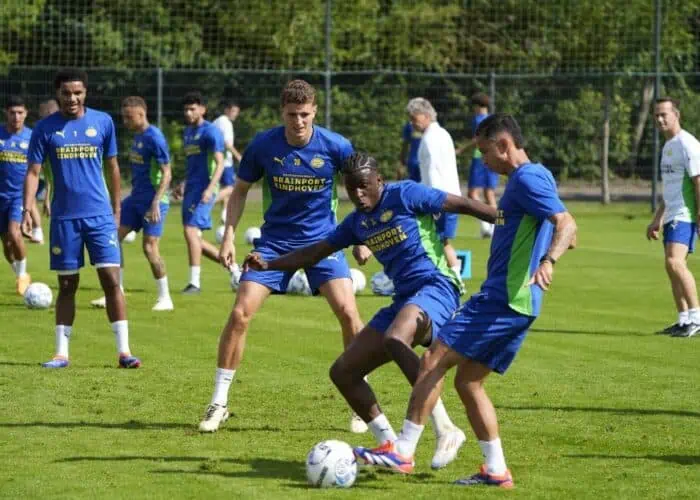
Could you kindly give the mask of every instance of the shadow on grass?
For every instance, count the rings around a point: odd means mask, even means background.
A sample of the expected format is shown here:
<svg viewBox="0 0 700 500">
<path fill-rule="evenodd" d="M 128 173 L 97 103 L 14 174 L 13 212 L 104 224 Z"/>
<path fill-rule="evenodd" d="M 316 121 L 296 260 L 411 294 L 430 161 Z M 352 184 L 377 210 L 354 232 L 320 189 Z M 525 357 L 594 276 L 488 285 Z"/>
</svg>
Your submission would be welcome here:
<svg viewBox="0 0 700 500">
<path fill-rule="evenodd" d="M 627 330 L 619 330 L 617 331 L 605 330 L 563 329 L 551 328 L 530 328 L 528 331 L 536 333 L 560 334 L 569 335 L 595 335 L 618 336 L 647 336 L 652 335 L 652 332 L 634 332 Z"/>
<path fill-rule="evenodd" d="M 157 430 L 180 429 L 189 431 L 193 434 L 200 434 L 195 423 L 181 423 L 173 422 L 169 423 L 149 422 L 132 420 L 124 422 L 89 422 L 85 421 L 73 422 L 43 422 L 39 421 L 29 422 L 0 422 L 0 428 L 32 428 L 36 427 L 57 428 L 92 428 L 109 430 L 113 429 L 136 430 Z M 330 427 L 326 428 L 310 427 L 287 427 L 283 428 L 264 424 L 266 425 L 248 425 L 228 426 L 218 431 L 235 432 L 233 433 L 246 432 L 277 433 L 282 432 L 308 432 L 312 430 L 321 430 L 329 432 L 345 432 L 345 429 Z M 100 460 L 102 457 L 75 457 L 74 460 Z M 114 460 L 119 459 L 108 457 L 104 460 Z"/>
<path fill-rule="evenodd" d="M 641 455 L 637 456 L 621 455 L 584 454 L 579 454 L 575 455 L 563 455 L 568 458 L 574 458 L 612 460 L 654 460 L 678 464 L 681 465 L 700 465 L 700 455 Z"/>
<path fill-rule="evenodd" d="M 517 411 L 551 411 L 574 412 L 605 413 L 609 413 L 619 415 L 630 415 L 634 416 L 649 415 L 660 415 L 680 417 L 700 418 L 700 412 L 689 411 L 685 410 L 652 409 L 636 408 L 616 408 L 594 407 L 583 407 L 563 406 L 559 407 L 539 406 L 517 406 L 497 405 L 498 409 Z"/>
<path fill-rule="evenodd" d="M 0 360 L 0 366 L 20 366 L 37 367 L 41 364 L 37 361 L 38 362 L 28 362 L 12 361 L 8 361 Z"/>
</svg>

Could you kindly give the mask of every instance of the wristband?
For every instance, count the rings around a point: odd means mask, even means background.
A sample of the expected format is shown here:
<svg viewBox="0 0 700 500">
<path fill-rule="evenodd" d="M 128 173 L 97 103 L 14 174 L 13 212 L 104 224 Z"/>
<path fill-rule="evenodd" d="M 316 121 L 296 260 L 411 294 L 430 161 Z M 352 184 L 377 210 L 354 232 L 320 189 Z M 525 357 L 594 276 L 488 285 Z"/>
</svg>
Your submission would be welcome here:
<svg viewBox="0 0 700 500">
<path fill-rule="evenodd" d="M 557 261 L 552 257 L 548 254 L 546 254 L 540 259 L 539 263 L 541 264 L 545 262 L 550 262 L 553 266 L 555 265 Z"/>
</svg>

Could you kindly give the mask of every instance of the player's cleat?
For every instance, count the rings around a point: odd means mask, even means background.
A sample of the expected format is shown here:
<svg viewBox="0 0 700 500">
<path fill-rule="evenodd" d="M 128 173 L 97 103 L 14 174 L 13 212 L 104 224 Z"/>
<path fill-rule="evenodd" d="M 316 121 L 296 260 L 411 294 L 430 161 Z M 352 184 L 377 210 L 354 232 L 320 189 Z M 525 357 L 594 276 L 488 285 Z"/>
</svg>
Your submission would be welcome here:
<svg viewBox="0 0 700 500">
<path fill-rule="evenodd" d="M 56 356 L 51 360 L 47 362 L 42 363 L 42 367 L 55 369 L 68 367 L 70 363 L 68 359 L 60 356 Z"/>
<path fill-rule="evenodd" d="M 387 441 L 379 447 L 373 449 L 361 447 L 354 448 L 354 453 L 357 459 L 361 460 L 363 465 L 387 468 L 393 471 L 405 474 L 412 473 L 415 465 L 413 457 L 405 457 L 398 454 L 395 450 L 394 443 L 390 441 Z"/>
<path fill-rule="evenodd" d="M 679 323 L 675 323 L 663 329 L 656 332 L 655 333 L 655 334 L 660 335 L 673 335 L 676 331 L 681 330 L 683 329 L 683 325 L 682 327 Z"/>
<path fill-rule="evenodd" d="M 222 424 L 228 419 L 230 415 L 226 406 L 222 406 L 217 404 L 210 404 L 207 408 L 203 419 L 199 425 L 199 432 L 215 432 L 219 427 Z"/>
<path fill-rule="evenodd" d="M 26 273 L 16 278 L 16 291 L 20 296 L 24 296 L 24 294 L 31 283 L 31 279 L 30 274 Z"/>
<path fill-rule="evenodd" d="M 134 356 L 130 355 L 119 355 L 119 368 L 138 368 L 142 365 L 140 359 Z"/>
<path fill-rule="evenodd" d="M 352 412 L 350 423 L 350 429 L 352 433 L 359 434 L 364 433 L 368 431 L 368 425 L 356 414 Z"/>
<path fill-rule="evenodd" d="M 670 335 L 674 337 L 689 338 L 694 336 L 700 332 L 700 324 L 694 323 L 689 323 L 681 327 Z"/>
<path fill-rule="evenodd" d="M 93 300 L 90 302 L 91 306 L 95 307 L 96 308 L 106 308 L 106 298 L 104 295 L 103 297 Z"/>
<path fill-rule="evenodd" d="M 193 284 L 189 283 L 182 291 L 181 293 L 187 295 L 199 295 L 201 291 L 199 287 L 194 286 Z"/>
<path fill-rule="evenodd" d="M 170 311 L 174 310 L 174 305 L 170 297 L 162 297 L 157 299 L 157 303 L 153 306 L 152 311 Z"/>
<path fill-rule="evenodd" d="M 438 439 L 435 453 L 432 459 L 431 466 L 434 469 L 440 469 L 446 466 L 454 460 L 459 450 L 464 443 L 466 439 L 464 432 L 460 429 L 455 427 L 450 431 L 440 436 Z"/>
<path fill-rule="evenodd" d="M 508 469 L 504 474 L 498 475 L 488 473 L 486 465 L 481 465 L 480 472 L 469 477 L 457 480 L 453 484 L 464 486 L 485 485 L 498 487 L 506 489 L 512 489 L 514 485 L 511 473 Z"/>
</svg>

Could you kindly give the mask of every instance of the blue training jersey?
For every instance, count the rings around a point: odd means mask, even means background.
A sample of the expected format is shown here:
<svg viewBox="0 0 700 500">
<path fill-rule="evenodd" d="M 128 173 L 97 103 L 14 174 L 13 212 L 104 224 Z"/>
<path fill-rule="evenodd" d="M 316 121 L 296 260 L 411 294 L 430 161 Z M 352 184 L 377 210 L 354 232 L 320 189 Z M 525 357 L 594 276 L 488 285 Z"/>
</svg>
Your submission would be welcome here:
<svg viewBox="0 0 700 500">
<path fill-rule="evenodd" d="M 106 113 L 90 108 L 85 108 L 85 113 L 81 118 L 75 119 L 68 118 L 57 112 L 38 122 L 33 132 L 29 147 L 28 160 L 29 164 L 41 164 L 48 158 L 50 165 L 53 189 L 51 206 L 53 218 L 62 219 L 86 218 L 113 214 L 110 199 L 103 173 L 103 158 L 110 158 L 117 155 L 116 133 L 112 118 Z"/>
<path fill-rule="evenodd" d="M 293 247 L 304 246 L 322 239 L 336 227 L 337 189 L 337 177 L 342 167 L 342 162 L 352 154 L 353 148 L 349 141 L 340 135 L 318 126 L 314 125 L 310 142 L 301 148 L 287 144 L 283 127 L 277 127 L 258 134 L 246 149 L 239 166 L 238 177 L 244 181 L 251 183 L 263 178 L 264 224 L 261 229 L 263 241 L 277 241 Z"/>
<path fill-rule="evenodd" d="M 406 164 L 410 180 L 417 182 L 421 182 L 420 165 L 418 155 L 418 151 L 422 138 L 422 133 L 418 131 L 414 130 L 410 122 L 405 124 L 402 133 L 403 141 L 409 144 L 409 150 Z"/>
<path fill-rule="evenodd" d="M 23 197 L 23 187 L 28 166 L 27 159 L 27 154 L 32 133 L 32 129 L 25 127 L 13 135 L 4 127 L 0 127 L 0 201 L 4 201 Z"/>
<path fill-rule="evenodd" d="M 225 148 L 224 139 L 220 130 L 210 122 L 204 121 L 200 126 L 188 126 L 184 131 L 184 152 L 186 156 L 186 192 L 204 191 L 207 187 L 216 168 L 216 163 L 214 155 L 217 151 L 223 154 Z"/>
<path fill-rule="evenodd" d="M 132 189 L 131 196 L 141 201 L 150 203 L 153 199 L 161 182 L 162 176 L 161 165 L 170 164 L 169 148 L 166 140 L 161 130 L 150 124 L 144 132 L 135 135 L 129 154 L 130 165 L 132 173 Z M 160 202 L 170 203 L 166 192 Z"/>
<path fill-rule="evenodd" d="M 327 239 L 330 244 L 338 249 L 358 244 L 366 245 L 382 265 L 385 273 L 394 281 L 395 290 L 398 295 L 411 295 L 440 274 L 448 279 L 461 291 L 463 286 L 461 280 L 448 266 L 441 241 L 437 233 L 434 215 L 441 212 L 448 193 L 411 181 L 401 181 L 385 186 L 379 202 L 370 213 L 356 210 L 349 214 Z"/>
<path fill-rule="evenodd" d="M 551 244 L 554 226 L 547 218 L 567 210 L 558 195 L 555 181 L 550 171 L 540 164 L 529 163 L 520 166 L 510 176 L 498 205 L 498 215 L 492 240 L 490 254 L 487 267 L 487 277 L 481 289 L 489 298 L 503 302 L 516 312 L 535 317 L 540 313 L 543 291 L 538 285 L 527 285 L 540 262 Z"/>
<path fill-rule="evenodd" d="M 489 116 L 488 114 L 475 114 L 472 118 L 471 124 L 472 130 L 472 137 L 476 136 L 476 132 L 479 124 Z M 481 152 L 478 148 L 474 148 L 473 157 L 474 158 L 480 159 L 482 156 Z"/>
</svg>

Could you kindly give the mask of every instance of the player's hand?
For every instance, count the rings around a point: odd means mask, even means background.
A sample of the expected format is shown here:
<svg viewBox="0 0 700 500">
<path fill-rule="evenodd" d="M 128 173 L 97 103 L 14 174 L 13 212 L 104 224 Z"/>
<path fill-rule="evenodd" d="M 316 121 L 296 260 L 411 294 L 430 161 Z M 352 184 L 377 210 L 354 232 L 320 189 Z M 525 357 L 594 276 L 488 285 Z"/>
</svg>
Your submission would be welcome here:
<svg viewBox="0 0 700 500">
<path fill-rule="evenodd" d="M 245 272 L 249 270 L 264 271 L 268 269 L 268 264 L 259 253 L 255 252 L 250 252 L 246 257 L 243 264 L 243 271 Z"/>
<path fill-rule="evenodd" d="M 543 261 L 536 270 L 531 279 L 528 283 L 528 286 L 535 284 L 537 285 L 545 291 L 547 291 L 552 282 L 553 276 L 553 266 L 551 262 Z"/>
<path fill-rule="evenodd" d="M 655 220 L 650 224 L 649 224 L 646 231 L 646 235 L 648 240 L 659 240 L 659 235 L 660 227 L 661 225 L 659 221 Z"/>
<path fill-rule="evenodd" d="M 229 269 L 235 264 L 236 260 L 236 256 L 235 247 L 233 243 L 224 239 L 220 247 L 219 252 L 219 261 L 225 268 Z"/>
<path fill-rule="evenodd" d="M 51 216 L 51 212 L 50 203 L 47 201 L 46 200 L 43 204 L 43 208 L 42 209 L 43 213 L 46 217 L 50 217 Z"/>
<path fill-rule="evenodd" d="M 145 215 L 145 220 L 149 222 L 154 224 L 160 222 L 161 219 L 160 204 L 159 200 L 152 203 L 152 204 L 149 210 Z"/>
<path fill-rule="evenodd" d="M 21 226 L 21 231 L 23 235 L 27 236 L 31 235 L 33 227 L 33 222 L 30 211 L 24 211 L 23 214 Z"/>
<path fill-rule="evenodd" d="M 207 204 L 211 201 L 212 197 L 213 194 L 211 189 L 207 188 L 203 193 L 202 196 L 201 201 L 203 204 Z"/>
<path fill-rule="evenodd" d="M 363 245 L 357 245 L 353 247 L 352 254 L 355 259 L 360 266 L 365 265 L 372 256 L 372 253 L 369 248 Z"/>
</svg>

